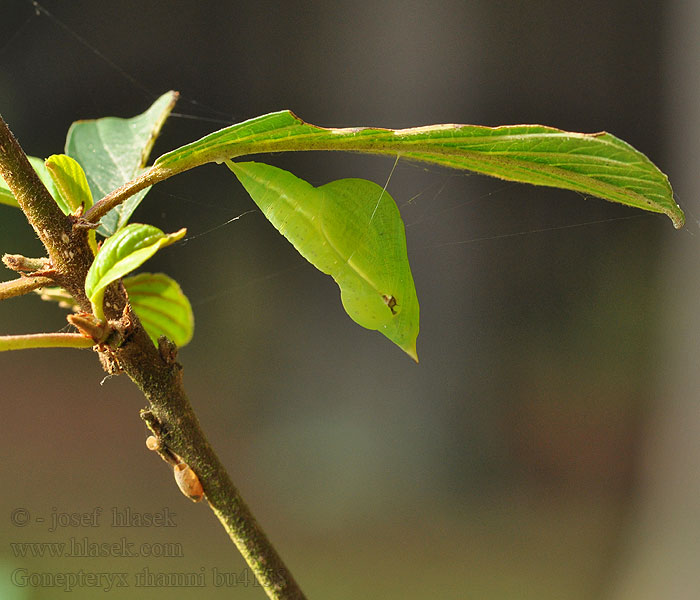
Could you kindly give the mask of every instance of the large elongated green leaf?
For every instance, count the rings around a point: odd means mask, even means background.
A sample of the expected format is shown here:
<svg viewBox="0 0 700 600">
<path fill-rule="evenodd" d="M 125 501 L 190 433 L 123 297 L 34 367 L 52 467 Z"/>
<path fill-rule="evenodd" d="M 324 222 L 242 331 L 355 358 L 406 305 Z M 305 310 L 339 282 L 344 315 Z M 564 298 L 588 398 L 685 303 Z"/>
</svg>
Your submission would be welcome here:
<svg viewBox="0 0 700 600">
<path fill-rule="evenodd" d="M 58 194 L 51 176 L 42 159 L 32 156 L 28 157 L 30 163 L 38 175 L 53 197 L 56 198 Z M 19 208 L 19 204 L 2 177 L 0 175 L 0 203 Z"/>
<path fill-rule="evenodd" d="M 177 93 L 171 91 L 163 95 L 143 114 L 127 119 L 112 117 L 74 122 L 67 133 L 65 152 L 80 163 L 87 175 L 87 179 L 94 199 L 98 200 L 135 177 L 143 170 L 155 140 L 177 99 Z M 135 194 L 122 204 L 112 210 L 102 218 L 98 232 L 106 236 L 111 235 L 126 224 L 131 215 L 150 188 L 146 188 Z"/>
<path fill-rule="evenodd" d="M 684 222 L 684 214 L 675 202 L 667 177 L 644 155 L 625 142 L 606 132 L 587 134 L 564 131 L 539 125 L 522 125 L 495 127 L 447 124 L 396 130 L 373 128 L 324 128 L 306 123 L 289 111 L 281 111 L 252 119 L 216 132 L 162 156 L 155 161 L 155 166 L 165 170 L 180 171 L 205 162 L 218 162 L 242 155 L 268 152 L 314 150 L 340 150 L 392 155 L 411 160 L 423 161 L 458 169 L 467 169 L 507 180 L 568 189 L 669 216 L 678 229 Z"/>
<path fill-rule="evenodd" d="M 388 193 L 375 183 L 361 179 L 341 179 L 316 188 L 286 171 L 265 164 L 253 162 L 228 163 L 231 169 L 269 220 L 295 247 L 306 259 L 323 272 L 333 277 L 340 288 L 343 306 L 350 317 L 364 327 L 381 332 L 417 361 L 416 340 L 419 327 L 419 307 L 407 256 L 404 227 L 396 204 Z"/>
<path fill-rule="evenodd" d="M 104 319 L 102 303 L 106 287 L 113 282 L 134 270 L 156 253 L 160 249 L 182 238 L 187 230 L 182 229 L 172 234 L 166 234 L 156 227 L 149 225 L 134 223 L 124 227 L 104 242 L 88 272 L 85 282 L 85 292 L 93 307 L 94 314 L 100 319 Z"/>
<path fill-rule="evenodd" d="M 194 329 L 194 317 L 190 302 L 184 294 L 176 281 L 164 274 L 141 273 L 135 276 L 124 278 L 123 283 L 129 295 L 129 302 L 152 340 L 157 345 L 159 336 L 164 335 L 178 346 L 182 347 L 191 340 Z"/>
</svg>

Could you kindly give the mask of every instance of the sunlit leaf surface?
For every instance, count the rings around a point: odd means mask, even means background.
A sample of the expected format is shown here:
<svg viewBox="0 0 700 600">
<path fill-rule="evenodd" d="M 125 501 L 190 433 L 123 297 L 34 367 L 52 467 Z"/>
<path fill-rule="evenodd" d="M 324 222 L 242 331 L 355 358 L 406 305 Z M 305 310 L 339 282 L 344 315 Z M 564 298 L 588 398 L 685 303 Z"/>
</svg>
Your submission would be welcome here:
<svg viewBox="0 0 700 600">
<path fill-rule="evenodd" d="M 134 223 L 124 227 L 104 242 L 88 272 L 85 283 L 85 291 L 88 298 L 91 302 L 96 316 L 100 318 L 104 318 L 102 303 L 105 289 L 108 285 L 139 267 L 160 249 L 182 238 L 186 232 L 185 228 L 173 234 L 166 234 L 156 227 L 149 225 Z"/>
<path fill-rule="evenodd" d="M 69 156 L 63 154 L 50 156 L 46 161 L 45 165 L 54 183 L 57 193 L 56 200 L 65 215 L 74 213 L 82 206 L 84 211 L 88 210 L 93 205 L 93 198 L 84 172 L 79 163 Z"/>
<path fill-rule="evenodd" d="M 67 134 L 65 152 L 80 163 L 85 172 L 94 200 L 98 200 L 140 174 L 145 166 L 152 147 L 177 98 L 177 92 L 166 92 L 145 113 L 129 119 L 107 117 L 94 120 L 84 120 L 73 123 Z M 98 232 L 105 236 L 111 235 L 126 224 L 131 215 L 150 188 L 146 188 L 132 196 L 122 204 L 113 209 L 102 218 Z"/>
<path fill-rule="evenodd" d="M 322 128 L 305 122 L 289 111 L 281 111 L 252 119 L 220 130 L 160 157 L 154 164 L 160 168 L 178 171 L 203 162 L 219 162 L 242 155 L 269 152 L 313 150 L 342 150 L 398 156 L 404 159 L 428 162 L 452 168 L 470 170 L 508 180 L 573 190 L 630 206 L 668 215 L 677 228 L 684 224 L 684 214 L 673 199 L 673 193 L 667 178 L 646 156 L 625 142 L 606 132 L 589 134 L 570 132 L 539 125 L 522 125 L 493 127 L 447 124 L 396 130 L 373 128 Z"/>
<path fill-rule="evenodd" d="M 395 202 L 387 192 L 375 183 L 361 179 L 341 179 L 316 188 L 286 171 L 260 162 L 227 163 L 265 215 L 308 261 L 335 280 L 340 288 L 343 306 L 350 317 L 364 327 L 381 332 L 417 361 L 416 340 L 419 327 L 419 307 L 407 256 L 404 226 Z"/>
<path fill-rule="evenodd" d="M 130 303 L 150 337 L 156 345 L 159 337 L 163 335 L 180 347 L 185 345 L 192 339 L 194 328 L 194 319 L 191 304 L 176 281 L 164 274 L 141 273 L 135 276 L 124 278 L 123 283 L 127 291 Z"/>
</svg>

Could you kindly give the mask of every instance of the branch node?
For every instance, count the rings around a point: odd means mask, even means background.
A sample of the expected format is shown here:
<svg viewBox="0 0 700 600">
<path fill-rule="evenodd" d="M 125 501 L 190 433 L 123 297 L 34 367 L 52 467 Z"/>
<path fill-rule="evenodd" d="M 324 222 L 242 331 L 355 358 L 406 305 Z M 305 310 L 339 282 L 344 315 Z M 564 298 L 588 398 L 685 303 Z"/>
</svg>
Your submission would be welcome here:
<svg viewBox="0 0 700 600">
<path fill-rule="evenodd" d="M 17 254 L 6 254 L 2 256 L 2 261 L 7 268 L 24 275 L 33 276 L 38 276 L 51 274 L 55 274 L 55 270 L 52 265 L 50 259 L 45 257 L 41 258 L 30 258 Z"/>
<path fill-rule="evenodd" d="M 91 222 L 87 220 L 81 215 L 75 215 L 70 217 L 72 222 L 72 226 L 73 230 L 86 230 L 97 229 L 99 226 L 99 222 Z"/>
<path fill-rule="evenodd" d="M 153 435 L 149 436 L 146 441 L 146 445 L 148 449 L 157 452 L 162 459 L 173 467 L 181 461 L 178 456 L 168 448 L 167 444 L 164 440 L 164 427 L 151 411 L 147 409 L 142 409 L 139 415 Z"/>
<path fill-rule="evenodd" d="M 160 336 L 158 340 L 158 349 L 161 357 L 167 365 L 172 365 L 176 363 L 177 351 L 177 346 L 170 340 L 165 336 Z"/>
<path fill-rule="evenodd" d="M 69 323 L 78 329 L 82 334 L 90 337 L 94 340 L 96 344 L 104 344 L 114 330 L 109 324 L 99 320 L 89 313 L 79 313 L 77 314 L 70 314 L 66 317 Z"/>
<path fill-rule="evenodd" d="M 205 496 L 202 485 L 198 477 L 192 468 L 183 461 L 181 457 L 168 448 L 162 437 L 162 433 L 163 429 L 162 425 L 151 411 L 146 409 L 142 409 L 139 414 L 153 434 L 147 438 L 146 445 L 149 450 L 157 452 L 163 460 L 172 466 L 175 480 L 181 492 L 188 498 L 194 502 L 200 502 Z"/>
</svg>

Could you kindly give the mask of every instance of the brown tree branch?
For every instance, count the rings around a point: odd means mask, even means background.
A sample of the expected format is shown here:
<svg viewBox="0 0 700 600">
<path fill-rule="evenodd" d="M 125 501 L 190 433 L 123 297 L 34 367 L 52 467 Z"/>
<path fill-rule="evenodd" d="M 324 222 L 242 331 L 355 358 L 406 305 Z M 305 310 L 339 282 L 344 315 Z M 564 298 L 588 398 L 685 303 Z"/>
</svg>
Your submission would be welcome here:
<svg viewBox="0 0 700 600">
<path fill-rule="evenodd" d="M 101 349 L 100 358 L 104 368 L 110 373 L 126 372 L 148 399 L 151 417 L 149 424 L 158 429 L 161 441 L 168 449 L 178 455 L 197 475 L 213 511 L 239 549 L 269 597 L 276 600 L 303 600 L 303 593 L 250 512 L 206 438 L 184 390 L 182 383 L 182 366 L 175 361 L 175 347 L 163 338 L 157 349 L 129 307 L 122 285 L 113 285 L 107 293 L 105 305 L 111 336 Z M 93 258 L 87 240 L 85 228 L 73 226 L 75 219 L 63 215 L 31 167 L 22 150 L 0 116 L 0 172 L 17 198 L 23 211 L 45 245 L 56 273 L 55 280 L 70 293 L 83 311 L 90 312 L 90 304 L 84 293 L 85 277 Z M 112 338 L 119 340 L 111 348 L 108 344 Z"/>
<path fill-rule="evenodd" d="M 1 261 L 10 269 L 17 272 L 28 274 L 36 272 L 49 270 L 51 264 L 49 258 L 30 258 L 17 254 L 4 254 Z"/>
<path fill-rule="evenodd" d="M 0 283 L 0 301 L 29 293 L 40 288 L 55 285 L 52 279 L 45 277 L 21 277 L 14 280 Z"/>
<path fill-rule="evenodd" d="M 94 204 L 83 216 L 83 222 L 95 224 L 112 209 L 121 204 L 137 192 L 166 178 L 172 174 L 153 167 L 149 170 L 118 188 L 114 190 Z"/>
<path fill-rule="evenodd" d="M 74 221 L 71 217 L 64 215 L 30 164 L 24 152 L 0 115 L 0 173 L 17 200 L 21 208 L 47 250 L 52 265 L 56 270 L 56 281 L 74 297 L 83 310 L 89 310 L 90 305 L 85 295 L 83 284 L 93 256 L 87 243 L 87 232 L 83 229 L 73 228 Z"/>
</svg>

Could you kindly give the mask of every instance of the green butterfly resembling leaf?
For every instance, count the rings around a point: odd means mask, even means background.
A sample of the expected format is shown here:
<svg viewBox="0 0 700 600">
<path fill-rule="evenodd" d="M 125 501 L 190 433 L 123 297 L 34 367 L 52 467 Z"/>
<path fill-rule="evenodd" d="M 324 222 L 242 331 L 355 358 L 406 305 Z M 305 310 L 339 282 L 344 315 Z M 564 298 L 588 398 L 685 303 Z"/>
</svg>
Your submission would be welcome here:
<svg viewBox="0 0 700 600">
<path fill-rule="evenodd" d="M 417 361 L 416 343 L 419 327 L 419 306 L 407 256 L 404 226 L 394 200 L 381 186 L 363 179 L 341 179 L 316 188 L 286 171 L 265 164 L 253 162 L 232 163 L 228 160 L 227 164 L 271 223 L 292 243 L 302 256 L 323 272 L 333 277 L 340 288 L 343 306 L 350 317 L 363 327 L 381 332 Z"/>
</svg>

